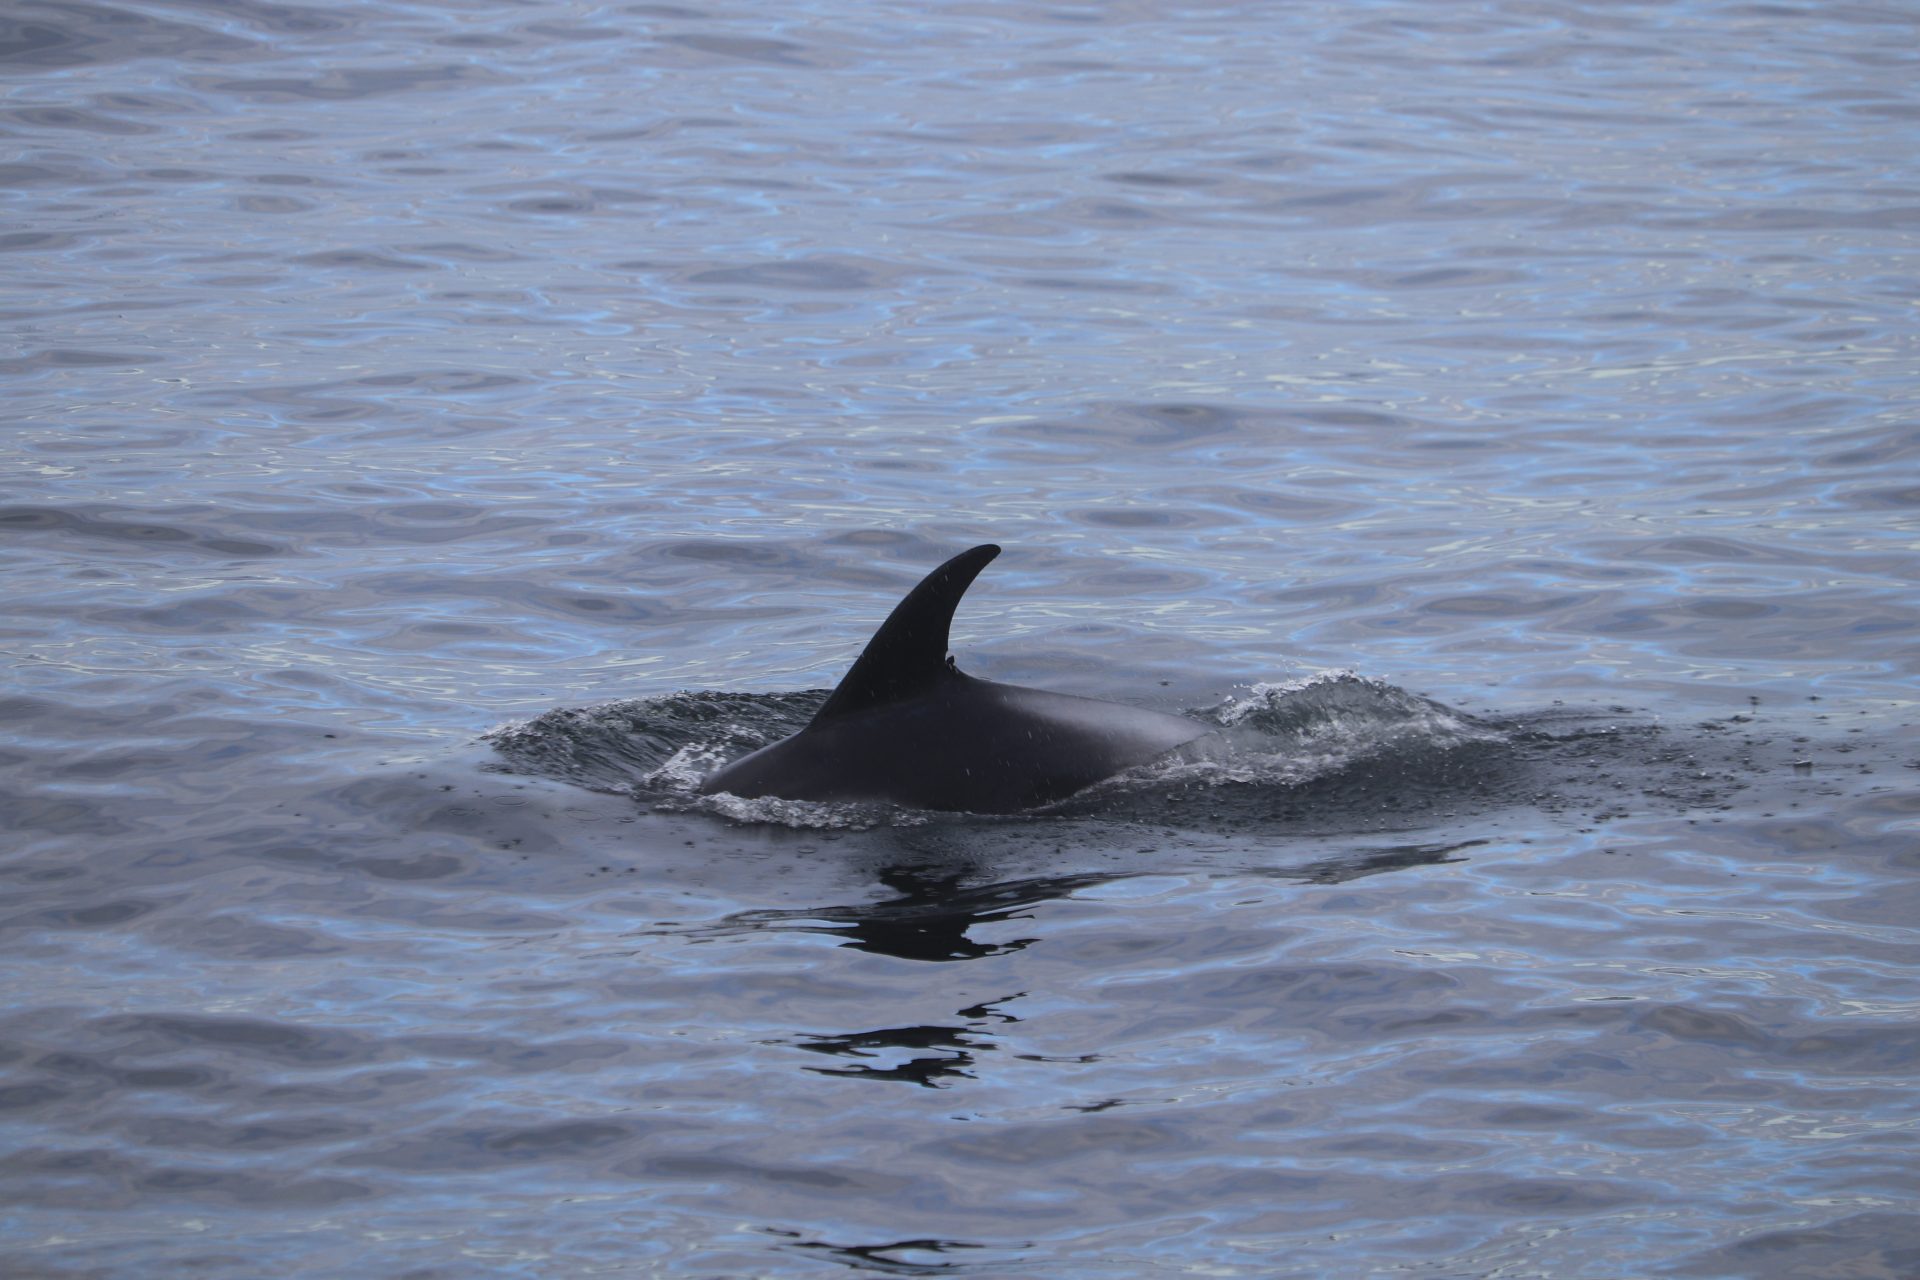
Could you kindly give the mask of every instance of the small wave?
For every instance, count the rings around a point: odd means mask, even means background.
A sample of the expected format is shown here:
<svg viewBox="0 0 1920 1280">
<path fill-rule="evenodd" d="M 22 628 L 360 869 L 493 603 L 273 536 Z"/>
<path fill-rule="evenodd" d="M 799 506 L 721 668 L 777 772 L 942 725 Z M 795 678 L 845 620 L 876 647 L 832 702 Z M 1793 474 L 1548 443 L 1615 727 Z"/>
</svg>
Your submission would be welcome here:
<svg viewBox="0 0 1920 1280">
<path fill-rule="evenodd" d="M 1250 727 L 1265 737 L 1321 737 L 1331 732 L 1353 737 L 1376 738 L 1383 730 L 1403 737 L 1411 734 L 1450 742 L 1495 740 L 1503 736 L 1483 720 L 1389 684 L 1345 669 L 1285 682 L 1255 684 L 1244 694 L 1198 714 L 1226 728 Z"/>
<path fill-rule="evenodd" d="M 1223 783 L 1293 785 L 1369 759 L 1412 751 L 1444 751 L 1468 745 L 1504 743 L 1507 735 L 1489 723 L 1388 683 L 1342 669 L 1292 681 L 1254 684 L 1248 691 L 1194 715 L 1221 728 L 1151 768 L 1160 780 L 1205 784 Z"/>
<path fill-rule="evenodd" d="M 506 771 L 556 779 L 593 790 L 637 794 L 646 791 L 692 794 L 701 778 L 720 763 L 798 731 L 807 724 L 827 694 L 825 690 L 782 694 L 691 692 L 577 708 L 560 708 L 524 722 L 501 726 L 485 734 Z"/>
</svg>

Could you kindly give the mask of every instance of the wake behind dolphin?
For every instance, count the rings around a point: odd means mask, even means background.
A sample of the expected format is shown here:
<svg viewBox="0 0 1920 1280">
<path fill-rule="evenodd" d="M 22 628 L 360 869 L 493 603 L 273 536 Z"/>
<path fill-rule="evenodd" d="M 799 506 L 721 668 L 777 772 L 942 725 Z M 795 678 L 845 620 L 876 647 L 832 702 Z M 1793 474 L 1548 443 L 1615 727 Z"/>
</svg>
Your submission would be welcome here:
<svg viewBox="0 0 1920 1280">
<path fill-rule="evenodd" d="M 798 733 L 721 767 L 700 783 L 700 793 L 815 801 L 881 801 L 933 810 L 1009 813 L 1059 800 L 1123 770 L 1146 763 L 1208 733 L 1213 727 L 1182 717 L 1121 704 L 976 679 L 959 671 L 947 649 L 951 621 L 961 596 L 1001 548 L 988 543 L 963 552 L 930 573 L 897 605 L 811 722 Z"/>
</svg>

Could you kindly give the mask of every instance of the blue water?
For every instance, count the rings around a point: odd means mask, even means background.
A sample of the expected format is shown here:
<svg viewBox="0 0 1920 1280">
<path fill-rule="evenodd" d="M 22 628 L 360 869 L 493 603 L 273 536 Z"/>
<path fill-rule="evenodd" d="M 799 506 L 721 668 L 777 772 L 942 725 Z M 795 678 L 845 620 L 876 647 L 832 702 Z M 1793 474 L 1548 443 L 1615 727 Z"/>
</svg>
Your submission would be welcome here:
<svg viewBox="0 0 1920 1280">
<path fill-rule="evenodd" d="M 1914 694 L 1920 635 L 1920 13 L 1900 4 L 1568 3 L 655 5 L 17 0 L 0 15 L 0 308 L 7 316 L 0 463 L 0 983 L 0 1274 L 10 1277 L 955 1276 L 994 1277 L 1907 1277 L 1919 1273 L 1920 765 Z M 1014 819 L 741 803 L 692 794 L 703 767 L 798 724 L 907 587 L 949 554 L 987 540 L 1006 547 L 955 620 L 955 654 L 972 674 L 1203 716 L 1231 729 L 1225 745 Z"/>
</svg>

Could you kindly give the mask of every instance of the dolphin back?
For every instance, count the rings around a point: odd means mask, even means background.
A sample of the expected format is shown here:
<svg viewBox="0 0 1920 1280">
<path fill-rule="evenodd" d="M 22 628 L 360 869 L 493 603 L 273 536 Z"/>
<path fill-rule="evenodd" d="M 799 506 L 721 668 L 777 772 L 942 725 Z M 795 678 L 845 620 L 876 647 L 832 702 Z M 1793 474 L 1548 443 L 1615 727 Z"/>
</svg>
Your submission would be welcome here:
<svg viewBox="0 0 1920 1280">
<path fill-rule="evenodd" d="M 1208 732 L 1208 726 L 1183 717 L 1124 704 L 981 680 L 955 672 L 934 691 L 811 725 L 792 736 L 724 766 L 702 783 L 702 792 L 819 801 L 884 801 L 932 810 L 1010 813 L 1062 799 L 1118 772 L 1148 762 Z"/>
<path fill-rule="evenodd" d="M 1143 764 L 1205 734 L 1207 726 L 1178 716 L 1122 704 L 975 679 L 960 672 L 947 656 L 951 620 L 963 593 L 1000 548 L 989 543 L 962 553 L 928 574 L 895 608 L 808 726 L 797 734 L 723 766 L 702 781 L 700 792 L 816 801 L 879 800 L 931 809 L 1003 814 L 1058 800 L 1125 769 Z"/>
</svg>

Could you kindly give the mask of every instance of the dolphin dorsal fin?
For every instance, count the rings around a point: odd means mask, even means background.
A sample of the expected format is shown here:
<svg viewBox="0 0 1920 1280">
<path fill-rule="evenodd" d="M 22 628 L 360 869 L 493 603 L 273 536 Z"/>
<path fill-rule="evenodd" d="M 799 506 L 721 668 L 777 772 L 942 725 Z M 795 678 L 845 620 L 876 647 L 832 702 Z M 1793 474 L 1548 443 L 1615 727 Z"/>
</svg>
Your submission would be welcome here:
<svg viewBox="0 0 1920 1280">
<path fill-rule="evenodd" d="M 960 599 L 982 569 L 1001 551 L 997 545 L 984 544 L 959 554 L 929 573 L 893 610 L 814 718 L 815 724 L 907 697 L 930 688 L 949 673 L 947 660 L 950 623 Z"/>
</svg>

